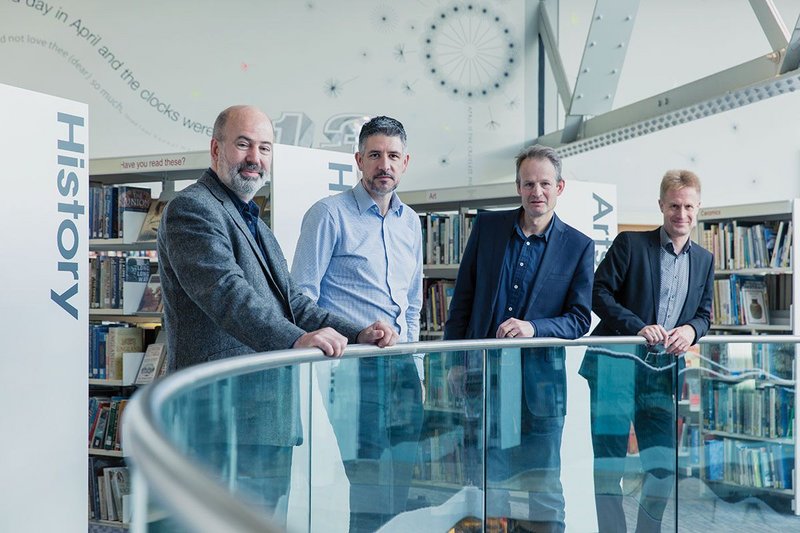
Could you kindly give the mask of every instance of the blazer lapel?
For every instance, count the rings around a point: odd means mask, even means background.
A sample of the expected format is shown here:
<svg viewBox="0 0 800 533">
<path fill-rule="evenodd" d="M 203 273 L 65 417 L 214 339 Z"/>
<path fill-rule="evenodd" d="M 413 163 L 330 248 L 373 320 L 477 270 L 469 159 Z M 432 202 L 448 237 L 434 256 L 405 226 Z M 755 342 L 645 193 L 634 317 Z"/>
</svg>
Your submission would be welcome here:
<svg viewBox="0 0 800 533">
<path fill-rule="evenodd" d="M 654 313 L 653 320 L 657 320 L 660 295 L 661 270 L 660 265 L 660 229 L 653 231 L 648 247 L 648 255 L 651 272 L 651 279 L 653 280 L 652 289 L 652 297 Z"/>
<path fill-rule="evenodd" d="M 496 302 L 501 275 L 501 270 L 507 247 L 519 215 L 519 209 L 515 210 L 509 211 L 507 216 L 502 220 L 502 224 L 496 229 L 499 233 L 497 238 L 490 238 L 491 246 L 491 250 L 484 256 L 489 260 L 487 280 L 497 280 L 493 287 L 491 301 L 491 312 L 493 313 Z M 495 231 L 495 228 L 486 228 L 489 233 Z"/>
<path fill-rule="evenodd" d="M 253 252 L 257 258 L 268 281 L 275 289 L 286 305 L 287 302 L 286 289 L 277 282 L 272 274 L 272 265 L 268 264 L 252 234 L 232 201 L 226 192 L 221 188 L 213 177 L 209 175 L 205 175 L 202 179 L 214 196 L 219 200 L 239 231 L 243 234 Z"/>
</svg>

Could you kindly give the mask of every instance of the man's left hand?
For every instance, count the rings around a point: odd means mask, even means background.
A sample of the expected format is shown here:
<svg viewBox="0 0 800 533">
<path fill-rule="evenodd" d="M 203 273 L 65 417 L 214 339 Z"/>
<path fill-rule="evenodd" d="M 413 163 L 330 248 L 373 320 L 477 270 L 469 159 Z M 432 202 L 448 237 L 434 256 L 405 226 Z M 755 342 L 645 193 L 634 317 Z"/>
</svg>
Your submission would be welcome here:
<svg viewBox="0 0 800 533">
<path fill-rule="evenodd" d="M 694 328 L 689 325 L 684 325 L 672 329 L 668 333 L 666 340 L 664 341 L 665 351 L 671 354 L 681 354 L 686 352 L 692 344 L 694 340 L 695 334 Z"/>
<path fill-rule="evenodd" d="M 357 342 L 361 344 L 374 344 L 381 348 L 393 345 L 397 343 L 399 336 L 397 332 L 387 323 L 379 320 L 362 330 L 358 335 Z"/>
<path fill-rule="evenodd" d="M 513 318 L 510 318 L 499 325 L 496 334 L 496 338 L 509 338 L 530 337 L 534 337 L 534 330 L 533 326 L 530 322 Z"/>
</svg>

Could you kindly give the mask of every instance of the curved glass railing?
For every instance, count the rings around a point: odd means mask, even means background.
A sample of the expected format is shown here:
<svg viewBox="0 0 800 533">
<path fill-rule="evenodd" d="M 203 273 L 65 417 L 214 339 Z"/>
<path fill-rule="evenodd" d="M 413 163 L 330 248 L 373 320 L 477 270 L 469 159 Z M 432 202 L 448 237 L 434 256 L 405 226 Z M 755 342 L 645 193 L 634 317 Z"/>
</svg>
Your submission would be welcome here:
<svg viewBox="0 0 800 533">
<path fill-rule="evenodd" d="M 717 336 L 703 339 L 695 351 L 676 357 L 644 345 L 639 337 L 424 342 L 385 348 L 350 346 L 342 359 L 328 359 L 315 350 L 287 350 L 217 361 L 181 371 L 139 392 L 126 409 L 125 445 L 134 465 L 134 527 L 141 531 L 454 531 L 727 531 L 799 530 L 796 438 L 798 336 Z"/>
</svg>

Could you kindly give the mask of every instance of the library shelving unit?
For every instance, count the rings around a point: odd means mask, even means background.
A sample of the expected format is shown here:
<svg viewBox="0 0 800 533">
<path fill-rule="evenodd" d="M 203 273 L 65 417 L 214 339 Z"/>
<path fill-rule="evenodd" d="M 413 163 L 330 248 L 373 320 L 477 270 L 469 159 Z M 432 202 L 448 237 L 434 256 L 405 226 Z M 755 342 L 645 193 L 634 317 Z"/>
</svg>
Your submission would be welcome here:
<svg viewBox="0 0 800 533">
<path fill-rule="evenodd" d="M 715 492 L 734 495 L 757 495 L 780 502 L 788 500 L 794 513 L 800 514 L 798 491 L 797 422 L 798 404 L 796 379 L 799 371 L 800 349 L 797 344 L 732 343 L 703 345 L 705 372 L 701 372 L 701 436 L 704 450 L 700 475 Z M 712 325 L 712 334 L 797 335 L 800 331 L 800 316 L 796 304 L 800 296 L 800 270 L 794 250 L 800 233 L 800 199 L 766 203 L 702 208 L 698 217 L 698 242 L 715 254 L 715 280 Z"/>
<path fill-rule="evenodd" d="M 399 198 L 419 214 L 423 233 L 423 268 L 425 279 L 420 338 L 426 340 L 441 338 L 461 256 L 468 238 L 474 216 L 479 209 L 511 208 L 520 206 L 520 198 L 515 192 L 514 183 L 500 183 L 485 185 L 398 192 Z"/>
<path fill-rule="evenodd" d="M 134 381 L 141 358 L 125 356 L 112 370 L 106 362 L 108 335 L 101 330 L 108 327 L 135 330 L 139 339 L 133 345 L 136 352 L 144 352 L 147 345 L 155 341 L 161 325 L 161 313 L 157 311 L 140 311 L 139 307 L 152 275 L 157 273 L 156 245 L 153 233 L 145 240 L 138 240 L 144 224 L 150 224 L 149 205 L 168 200 L 174 192 L 176 182 L 196 179 L 208 165 L 208 151 L 187 153 L 118 158 L 94 159 L 90 161 L 90 272 L 89 310 L 90 324 L 89 384 L 90 411 L 89 442 L 90 474 L 88 483 L 90 508 L 89 532 L 101 533 L 125 530 L 129 526 L 123 521 L 122 510 L 116 508 L 109 514 L 108 504 L 114 497 L 113 491 L 100 484 L 99 478 L 103 478 L 103 485 L 115 475 L 115 470 L 125 467 L 124 452 L 118 440 L 119 414 L 123 412 L 124 404 L 136 388 Z M 131 477 L 123 475 L 114 483 L 124 483 Z M 103 423 L 99 414 L 101 409 L 105 411 Z M 106 430 L 98 430 L 99 424 L 105 424 Z"/>
</svg>

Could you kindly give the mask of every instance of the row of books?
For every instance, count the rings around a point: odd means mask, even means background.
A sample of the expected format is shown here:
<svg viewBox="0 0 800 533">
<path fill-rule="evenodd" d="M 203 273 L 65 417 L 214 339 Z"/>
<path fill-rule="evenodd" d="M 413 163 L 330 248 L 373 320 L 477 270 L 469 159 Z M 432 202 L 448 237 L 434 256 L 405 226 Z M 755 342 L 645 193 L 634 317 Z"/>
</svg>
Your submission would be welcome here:
<svg viewBox="0 0 800 533">
<path fill-rule="evenodd" d="M 89 439 L 88 444 L 90 449 L 121 451 L 121 426 L 122 415 L 129 398 L 121 396 L 106 397 L 102 396 L 90 396 L 89 401 Z"/>
<path fill-rule="evenodd" d="M 747 487 L 793 490 L 792 476 L 794 461 L 794 446 L 774 443 L 754 443 L 725 438 L 706 441 L 705 445 L 706 457 L 706 476 L 709 481 L 721 481 Z"/>
<path fill-rule="evenodd" d="M 91 256 L 89 266 L 89 300 L 91 309 L 120 309 L 127 313 L 140 312 L 160 312 L 164 309 L 161 299 L 160 278 L 150 257 L 132 256 L 122 252 L 108 252 Z"/>
<path fill-rule="evenodd" d="M 413 477 L 418 480 L 450 483 L 462 485 L 465 479 L 464 436 L 463 427 L 458 426 L 446 429 L 437 429 L 429 436 L 421 440 L 417 449 L 417 459 L 413 471 Z"/>
<path fill-rule="evenodd" d="M 752 388 L 752 380 L 736 384 L 713 380 L 705 380 L 703 384 L 705 401 L 702 407 L 703 424 L 705 429 L 762 438 L 792 438 L 794 428 L 794 404 L 795 392 L 793 388 L 768 384 L 758 388 Z"/>
<path fill-rule="evenodd" d="M 791 266 L 792 228 L 792 221 L 777 221 L 746 225 L 736 220 L 710 225 L 703 230 L 702 239 L 703 246 L 714 253 L 715 269 L 732 270 L 750 268 L 778 268 Z"/>
<path fill-rule="evenodd" d="M 712 361 L 705 366 L 721 374 L 734 376 L 746 371 L 759 370 L 763 371 L 763 379 L 794 379 L 794 344 L 788 343 L 761 343 L 738 342 L 734 343 L 710 343 L 702 345 L 703 356 Z"/>
<path fill-rule="evenodd" d="M 126 523 L 130 521 L 131 512 L 130 507 L 130 495 L 131 491 L 130 474 L 128 468 L 123 465 L 121 461 L 104 457 L 90 457 L 88 465 L 89 473 L 88 492 L 89 512 L 88 516 L 90 520 L 97 520 L 116 521 Z"/>
<path fill-rule="evenodd" d="M 124 228 L 122 223 L 125 213 L 131 212 L 147 214 L 151 205 L 151 192 L 149 188 L 126 186 L 103 185 L 96 183 L 90 183 L 89 196 L 89 218 L 90 238 L 124 238 Z"/>
<path fill-rule="evenodd" d="M 95 379 L 121 380 L 123 376 L 123 354 L 127 352 L 141 352 L 144 344 L 144 330 L 127 323 L 113 322 L 89 323 L 89 377 Z"/>
<path fill-rule="evenodd" d="M 700 428 L 692 423 L 688 417 L 683 416 L 677 418 L 678 449 L 680 455 L 688 456 L 688 466 L 700 466 L 700 449 L 701 435 Z"/>
<path fill-rule="evenodd" d="M 455 358 L 453 353 L 431 352 L 424 358 L 425 392 L 425 407 L 429 409 L 458 410 L 463 410 L 466 391 L 461 389 L 466 386 L 466 377 L 462 360 Z"/>
<path fill-rule="evenodd" d="M 435 331 L 443 331 L 445 323 L 447 319 L 449 306 L 454 292 L 455 282 L 450 280 L 441 280 L 433 281 L 425 279 L 425 292 L 424 305 L 421 313 L 420 322 L 422 330 Z"/>
<path fill-rule="evenodd" d="M 115 322 L 100 322 L 89 324 L 89 344 L 88 375 L 89 379 L 114 380 L 124 380 L 127 374 L 131 377 L 130 384 L 144 385 L 149 383 L 155 377 L 147 373 L 153 371 L 148 365 L 155 364 L 156 374 L 160 371 L 166 357 L 165 343 L 156 341 L 149 344 L 143 353 L 143 348 L 152 337 L 153 330 L 146 330 L 127 323 Z M 141 354 L 139 358 L 126 359 L 125 353 L 136 353 Z M 130 364 L 135 360 L 135 367 L 126 370 L 124 366 Z"/>
<path fill-rule="evenodd" d="M 463 210 L 458 213 L 428 213 L 419 215 L 422 228 L 423 256 L 423 263 L 428 265 L 441 264 L 459 264 L 474 221 L 475 213 Z"/>
<path fill-rule="evenodd" d="M 714 280 L 715 287 L 712 305 L 712 323 L 723 325 L 764 325 L 770 323 L 770 302 L 768 295 L 766 282 L 762 279 L 734 274 L 727 278 Z"/>
</svg>

